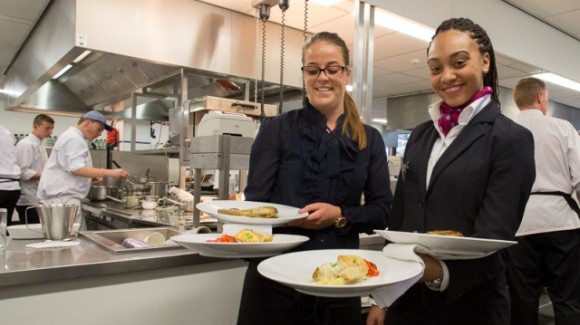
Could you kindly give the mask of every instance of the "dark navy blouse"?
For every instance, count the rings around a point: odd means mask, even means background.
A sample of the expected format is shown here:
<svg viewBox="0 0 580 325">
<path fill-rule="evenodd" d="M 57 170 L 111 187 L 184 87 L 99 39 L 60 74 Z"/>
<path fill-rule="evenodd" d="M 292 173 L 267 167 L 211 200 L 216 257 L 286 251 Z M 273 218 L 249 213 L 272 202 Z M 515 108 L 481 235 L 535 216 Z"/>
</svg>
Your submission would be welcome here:
<svg viewBox="0 0 580 325">
<path fill-rule="evenodd" d="M 326 128 L 326 117 L 308 104 L 305 108 L 292 111 L 264 120 L 253 144 L 251 153 L 247 187 L 244 192 L 246 200 L 277 203 L 301 208 L 311 203 L 322 202 L 343 207 L 345 216 L 348 220 L 347 227 L 340 229 L 333 227 L 319 230 L 313 230 L 291 227 L 274 228 L 274 232 L 306 235 L 311 239 L 295 250 L 350 248 L 358 248 L 360 232 L 371 233 L 373 229 L 385 229 L 392 200 L 385 146 L 380 133 L 375 129 L 366 125 L 367 147 L 363 150 L 359 150 L 355 142 L 339 133 L 345 116 L 340 117 L 335 130 L 331 132 Z M 364 192 L 364 202 L 361 206 L 361 196 Z"/>
</svg>

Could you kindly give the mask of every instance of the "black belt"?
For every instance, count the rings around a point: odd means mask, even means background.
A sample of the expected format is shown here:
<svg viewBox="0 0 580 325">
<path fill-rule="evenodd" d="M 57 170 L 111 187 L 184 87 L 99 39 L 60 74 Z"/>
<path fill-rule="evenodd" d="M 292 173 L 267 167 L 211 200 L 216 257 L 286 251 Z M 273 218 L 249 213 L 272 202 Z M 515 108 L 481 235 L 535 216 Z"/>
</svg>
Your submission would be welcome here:
<svg viewBox="0 0 580 325">
<path fill-rule="evenodd" d="M 17 182 L 21 181 L 19 179 L 5 178 L 0 178 L 0 183 L 16 182 Z"/>
<path fill-rule="evenodd" d="M 531 195 L 547 195 L 560 196 L 564 198 L 567 202 L 570 207 L 575 211 L 579 218 L 580 218 L 580 208 L 578 204 L 574 199 L 571 194 L 566 193 L 558 191 L 554 191 L 552 192 L 532 192 Z"/>
</svg>

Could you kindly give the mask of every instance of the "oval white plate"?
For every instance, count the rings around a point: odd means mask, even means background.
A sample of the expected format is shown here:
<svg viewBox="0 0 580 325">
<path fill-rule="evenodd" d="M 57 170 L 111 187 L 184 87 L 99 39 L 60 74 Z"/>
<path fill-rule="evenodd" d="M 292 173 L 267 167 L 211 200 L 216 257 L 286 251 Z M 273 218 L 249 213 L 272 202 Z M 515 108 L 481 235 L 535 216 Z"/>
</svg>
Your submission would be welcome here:
<svg viewBox="0 0 580 325">
<path fill-rule="evenodd" d="M 401 244 L 417 244 L 427 248 L 440 257 L 446 259 L 471 259 L 486 256 L 500 249 L 501 249 L 518 243 L 514 241 L 497 240 L 469 237 L 463 237 L 436 235 L 421 233 L 415 233 L 398 231 L 380 230 L 373 231 L 386 239 L 394 243 Z"/>
<path fill-rule="evenodd" d="M 307 213 L 299 214 L 298 212 L 299 208 L 267 202 L 241 201 L 231 200 L 213 200 L 215 201 L 201 202 L 196 205 L 196 208 L 213 217 L 225 223 L 252 224 L 259 224 L 277 226 L 283 225 L 295 220 L 304 218 L 308 215 Z M 273 206 L 278 210 L 278 214 L 277 218 L 270 218 L 250 217 L 226 215 L 218 213 L 218 209 L 230 209 L 234 208 L 241 209 L 249 209 L 261 206 Z"/>
<path fill-rule="evenodd" d="M 309 238 L 305 236 L 281 234 L 274 234 L 272 242 L 254 243 L 245 243 L 241 242 L 233 243 L 207 242 L 207 240 L 214 240 L 223 234 L 218 233 L 184 234 L 172 237 L 171 240 L 189 249 L 199 252 L 200 255 L 211 257 L 240 258 L 246 258 L 265 257 L 275 255 L 291 249 L 308 240 Z"/>
<path fill-rule="evenodd" d="M 368 295 L 375 289 L 408 280 L 420 274 L 423 268 L 421 264 L 415 261 L 405 261 L 384 256 L 381 251 L 359 250 L 319 250 L 305 251 L 285 254 L 269 258 L 261 262 L 258 266 L 258 271 L 265 277 L 284 284 L 304 293 L 317 296 L 332 297 L 351 297 Z M 317 267 L 322 264 L 336 261 L 338 255 L 357 255 L 376 264 L 380 274 L 353 284 L 341 285 L 322 285 L 317 283 L 312 279 L 312 275 Z"/>
</svg>

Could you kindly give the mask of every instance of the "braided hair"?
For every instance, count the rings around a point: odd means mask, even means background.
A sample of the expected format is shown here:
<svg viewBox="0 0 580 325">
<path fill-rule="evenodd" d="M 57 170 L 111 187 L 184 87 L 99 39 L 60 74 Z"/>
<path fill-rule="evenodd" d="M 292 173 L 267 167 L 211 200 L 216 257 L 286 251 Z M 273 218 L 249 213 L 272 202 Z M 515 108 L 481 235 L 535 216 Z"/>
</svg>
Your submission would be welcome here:
<svg viewBox="0 0 580 325">
<path fill-rule="evenodd" d="M 489 70 L 483 77 L 484 86 L 489 86 L 493 88 L 492 101 L 499 105 L 500 105 L 498 94 L 498 78 L 495 54 L 490 38 L 483 28 L 468 18 L 452 18 L 442 22 L 436 30 L 427 49 L 428 52 L 432 42 L 439 33 L 452 29 L 469 33 L 471 37 L 479 46 L 479 51 L 481 55 L 489 52 L 490 60 L 490 65 Z"/>
</svg>

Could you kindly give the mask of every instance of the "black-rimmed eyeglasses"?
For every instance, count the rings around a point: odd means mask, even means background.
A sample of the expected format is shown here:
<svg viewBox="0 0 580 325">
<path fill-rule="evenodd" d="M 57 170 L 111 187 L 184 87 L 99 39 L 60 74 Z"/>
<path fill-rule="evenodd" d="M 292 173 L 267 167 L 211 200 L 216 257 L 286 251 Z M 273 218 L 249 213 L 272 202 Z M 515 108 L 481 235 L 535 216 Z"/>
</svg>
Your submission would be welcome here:
<svg viewBox="0 0 580 325">
<path fill-rule="evenodd" d="M 316 66 L 306 66 L 300 67 L 306 77 L 313 78 L 318 78 L 321 72 L 325 72 L 326 76 L 330 78 L 335 77 L 340 77 L 344 71 L 348 66 L 333 65 L 324 68 L 320 68 Z"/>
</svg>

